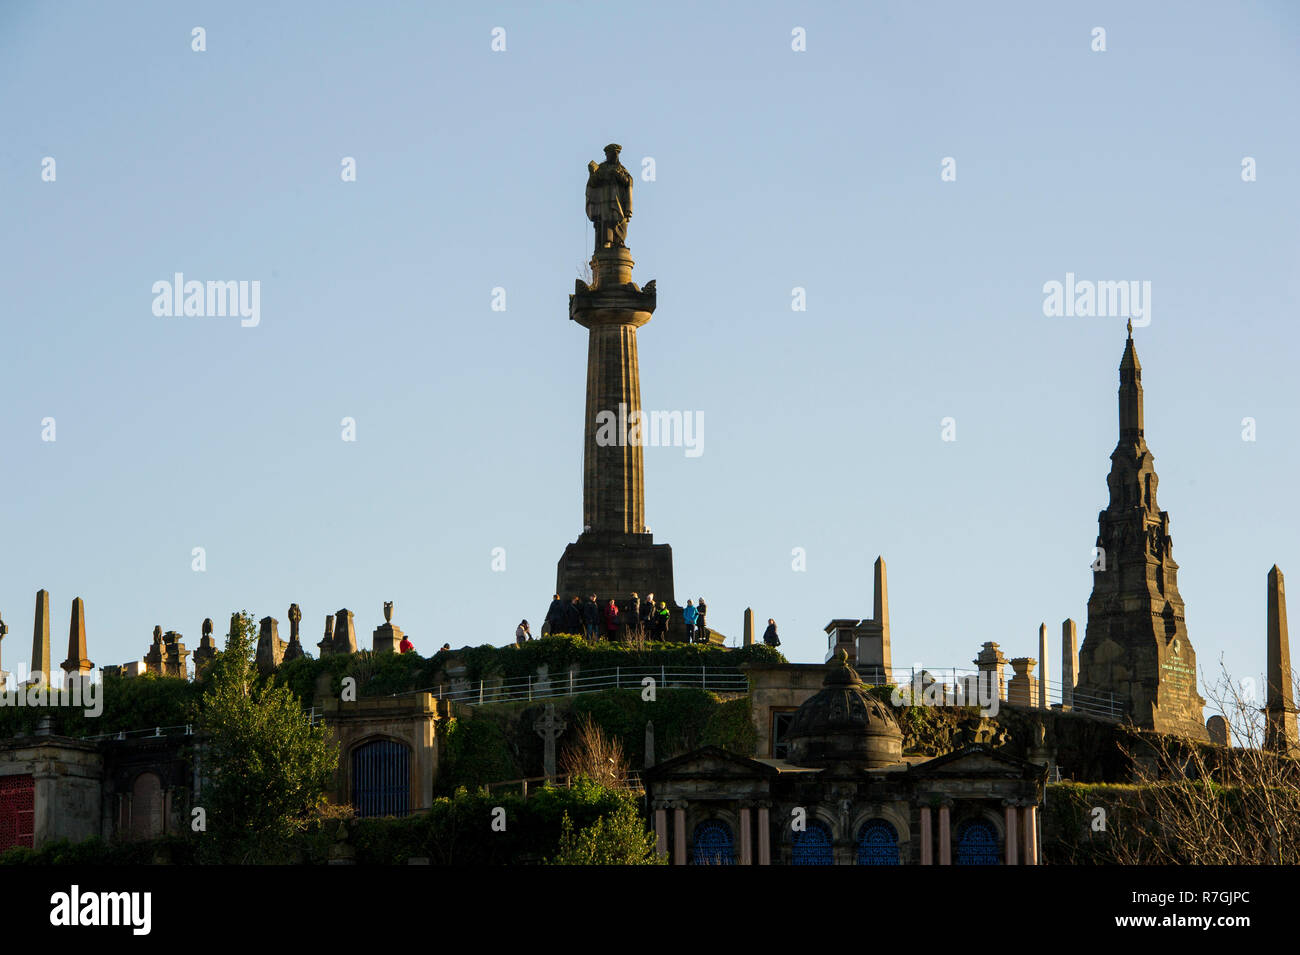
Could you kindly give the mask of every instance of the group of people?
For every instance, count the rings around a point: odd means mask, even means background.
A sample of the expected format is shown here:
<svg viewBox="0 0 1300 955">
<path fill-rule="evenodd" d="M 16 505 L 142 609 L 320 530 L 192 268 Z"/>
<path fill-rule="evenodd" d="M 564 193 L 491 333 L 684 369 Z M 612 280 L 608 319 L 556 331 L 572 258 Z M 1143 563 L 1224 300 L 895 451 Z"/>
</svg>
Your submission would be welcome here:
<svg viewBox="0 0 1300 955">
<path fill-rule="evenodd" d="M 654 593 L 648 593 L 644 599 L 636 592 L 620 605 L 613 597 L 603 604 L 594 593 L 585 601 L 574 595 L 566 604 L 558 594 L 554 595 L 542 627 L 542 635 L 565 633 L 578 634 L 593 642 L 603 637 L 612 642 L 621 640 L 629 642 L 639 633 L 652 640 L 666 640 L 668 635 L 670 611 L 665 601 L 656 602 Z M 701 597 L 698 602 L 690 600 L 682 612 L 689 642 L 708 642 L 705 618 L 706 605 Z M 516 629 L 516 642 L 521 644 L 533 638 L 526 619 Z"/>
</svg>

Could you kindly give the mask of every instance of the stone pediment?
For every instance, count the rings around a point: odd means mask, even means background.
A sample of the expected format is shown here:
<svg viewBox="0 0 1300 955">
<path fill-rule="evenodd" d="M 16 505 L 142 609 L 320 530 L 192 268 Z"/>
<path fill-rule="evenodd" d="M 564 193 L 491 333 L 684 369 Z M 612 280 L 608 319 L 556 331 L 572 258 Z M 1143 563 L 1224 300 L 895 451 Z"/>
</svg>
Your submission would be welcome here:
<svg viewBox="0 0 1300 955">
<path fill-rule="evenodd" d="M 983 745 L 973 745 L 911 766 L 909 772 L 915 775 L 937 777 L 986 776 L 990 775 L 1029 778 L 1043 774 L 1047 771 L 1043 766 Z"/>
<path fill-rule="evenodd" d="M 778 770 L 774 767 L 750 758 L 736 755 L 716 747 L 710 746 L 692 751 L 659 764 L 643 772 L 643 778 L 652 781 L 663 781 L 682 778 L 702 779 L 747 778 L 778 775 Z"/>
</svg>

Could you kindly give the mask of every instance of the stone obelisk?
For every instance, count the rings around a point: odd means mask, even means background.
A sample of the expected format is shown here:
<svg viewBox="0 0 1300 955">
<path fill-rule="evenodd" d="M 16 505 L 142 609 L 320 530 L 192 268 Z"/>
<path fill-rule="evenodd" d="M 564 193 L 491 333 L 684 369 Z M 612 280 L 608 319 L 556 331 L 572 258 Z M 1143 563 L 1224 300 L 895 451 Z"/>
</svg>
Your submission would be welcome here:
<svg viewBox="0 0 1300 955">
<path fill-rule="evenodd" d="M 50 605 L 50 596 L 48 591 L 42 589 L 37 592 L 34 621 L 32 658 L 30 663 L 31 675 L 28 681 L 34 684 L 41 683 L 49 686 L 54 682 L 51 678 Z"/>
<path fill-rule="evenodd" d="M 1297 749 L 1297 719 L 1293 685 L 1286 614 L 1284 577 L 1275 564 L 1267 575 L 1267 697 L 1265 709 L 1266 721 L 1265 748 L 1278 752 L 1291 753 Z"/>
<path fill-rule="evenodd" d="M 569 305 L 569 317 L 589 331 L 583 473 L 583 532 L 575 543 L 568 545 L 558 564 L 556 593 L 564 600 L 596 594 L 602 606 L 612 597 L 621 605 L 634 591 L 644 597 L 651 592 L 670 609 L 671 637 L 683 635 L 681 612 L 674 599 L 671 547 L 655 543 L 645 524 L 643 452 L 647 422 L 642 421 L 636 330 L 650 321 L 657 303 L 654 281 L 640 288 L 632 280 L 633 261 L 625 241 L 632 210 L 632 176 L 619 160 L 620 145 L 605 146 L 605 162 L 589 162 L 585 209 L 596 230 L 591 284 L 577 279 Z"/>
<path fill-rule="evenodd" d="M 72 602 L 67 659 L 61 665 L 63 670 L 69 673 L 85 673 L 91 671 L 95 665 L 88 659 L 84 613 L 84 601 L 79 597 Z"/>
</svg>

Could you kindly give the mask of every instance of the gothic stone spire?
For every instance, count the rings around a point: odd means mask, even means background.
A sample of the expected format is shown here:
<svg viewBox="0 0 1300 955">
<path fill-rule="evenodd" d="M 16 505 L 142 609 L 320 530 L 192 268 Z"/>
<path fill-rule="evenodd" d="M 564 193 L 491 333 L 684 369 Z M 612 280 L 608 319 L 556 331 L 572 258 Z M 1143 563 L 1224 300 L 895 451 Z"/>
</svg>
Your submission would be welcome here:
<svg viewBox="0 0 1300 955">
<path fill-rule="evenodd" d="M 1088 692 L 1124 696 L 1134 722 L 1141 727 L 1203 739 L 1208 737 L 1200 714 L 1205 701 L 1197 694 L 1195 654 L 1186 632 L 1184 604 L 1177 587 L 1177 564 L 1173 557 L 1169 515 L 1158 507 L 1157 494 L 1158 479 L 1144 434 L 1141 368 L 1130 329 L 1120 366 L 1119 409 L 1119 438 L 1111 457 L 1108 506 L 1099 515 L 1098 549 L 1085 638 L 1080 654 L 1078 699 Z"/>
</svg>

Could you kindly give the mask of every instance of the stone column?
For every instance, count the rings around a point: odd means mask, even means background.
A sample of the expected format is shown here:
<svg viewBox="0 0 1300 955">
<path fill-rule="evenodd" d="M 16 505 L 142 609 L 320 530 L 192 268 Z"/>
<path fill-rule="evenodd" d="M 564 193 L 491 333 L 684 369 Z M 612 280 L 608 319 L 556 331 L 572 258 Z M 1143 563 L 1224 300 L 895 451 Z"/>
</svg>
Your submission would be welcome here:
<svg viewBox="0 0 1300 955">
<path fill-rule="evenodd" d="M 32 673 L 30 677 L 31 682 L 41 682 L 48 685 L 52 682 L 50 673 L 51 663 L 50 629 L 49 618 L 49 592 L 43 589 L 36 594 L 32 655 L 30 666 Z"/>
<path fill-rule="evenodd" d="M 1005 810 L 1005 865 L 1016 865 L 1018 861 L 1017 827 L 1018 823 L 1016 805 L 1014 801 L 1008 800 L 1004 802 Z"/>
<path fill-rule="evenodd" d="M 921 855 L 920 865 L 933 865 L 933 843 L 931 819 L 931 808 L 923 805 L 920 809 Z"/>
<path fill-rule="evenodd" d="M 751 809 L 747 806 L 741 806 L 739 822 L 740 828 L 739 840 L 740 846 L 740 865 L 753 865 L 753 860 L 751 826 Z"/>
<path fill-rule="evenodd" d="M 771 853 L 770 806 L 765 804 L 759 804 L 757 812 L 759 865 L 764 866 L 771 866 Z"/>
<path fill-rule="evenodd" d="M 951 829 L 950 818 L 951 800 L 945 800 L 940 805 L 938 814 L 939 828 L 939 865 L 951 865 Z"/>
<path fill-rule="evenodd" d="M 1050 675 L 1047 632 L 1045 623 L 1041 623 L 1039 633 L 1040 673 L 1039 672 L 1037 706 L 1042 709 L 1048 709 L 1048 685 L 1050 681 Z"/>
<path fill-rule="evenodd" d="M 1062 624 L 1062 710 L 1072 709 L 1074 690 L 1077 681 L 1078 661 L 1077 624 L 1071 619 L 1066 619 Z"/>
<path fill-rule="evenodd" d="M 1023 855 L 1025 865 L 1038 865 L 1037 824 L 1037 805 L 1029 804 L 1024 807 L 1023 816 L 1023 840 L 1024 844 Z"/>
<path fill-rule="evenodd" d="M 743 645 L 747 647 L 754 645 L 754 629 L 753 612 L 751 608 L 746 608 L 744 615 L 743 632 L 744 636 Z"/>
<path fill-rule="evenodd" d="M 661 801 L 656 801 L 654 812 L 654 825 L 656 836 L 657 852 L 662 857 L 666 857 L 668 853 L 668 823 L 666 805 Z"/>
<path fill-rule="evenodd" d="M 685 803 L 678 800 L 674 805 L 674 858 L 673 863 L 677 865 L 686 865 L 686 832 Z"/>
</svg>

